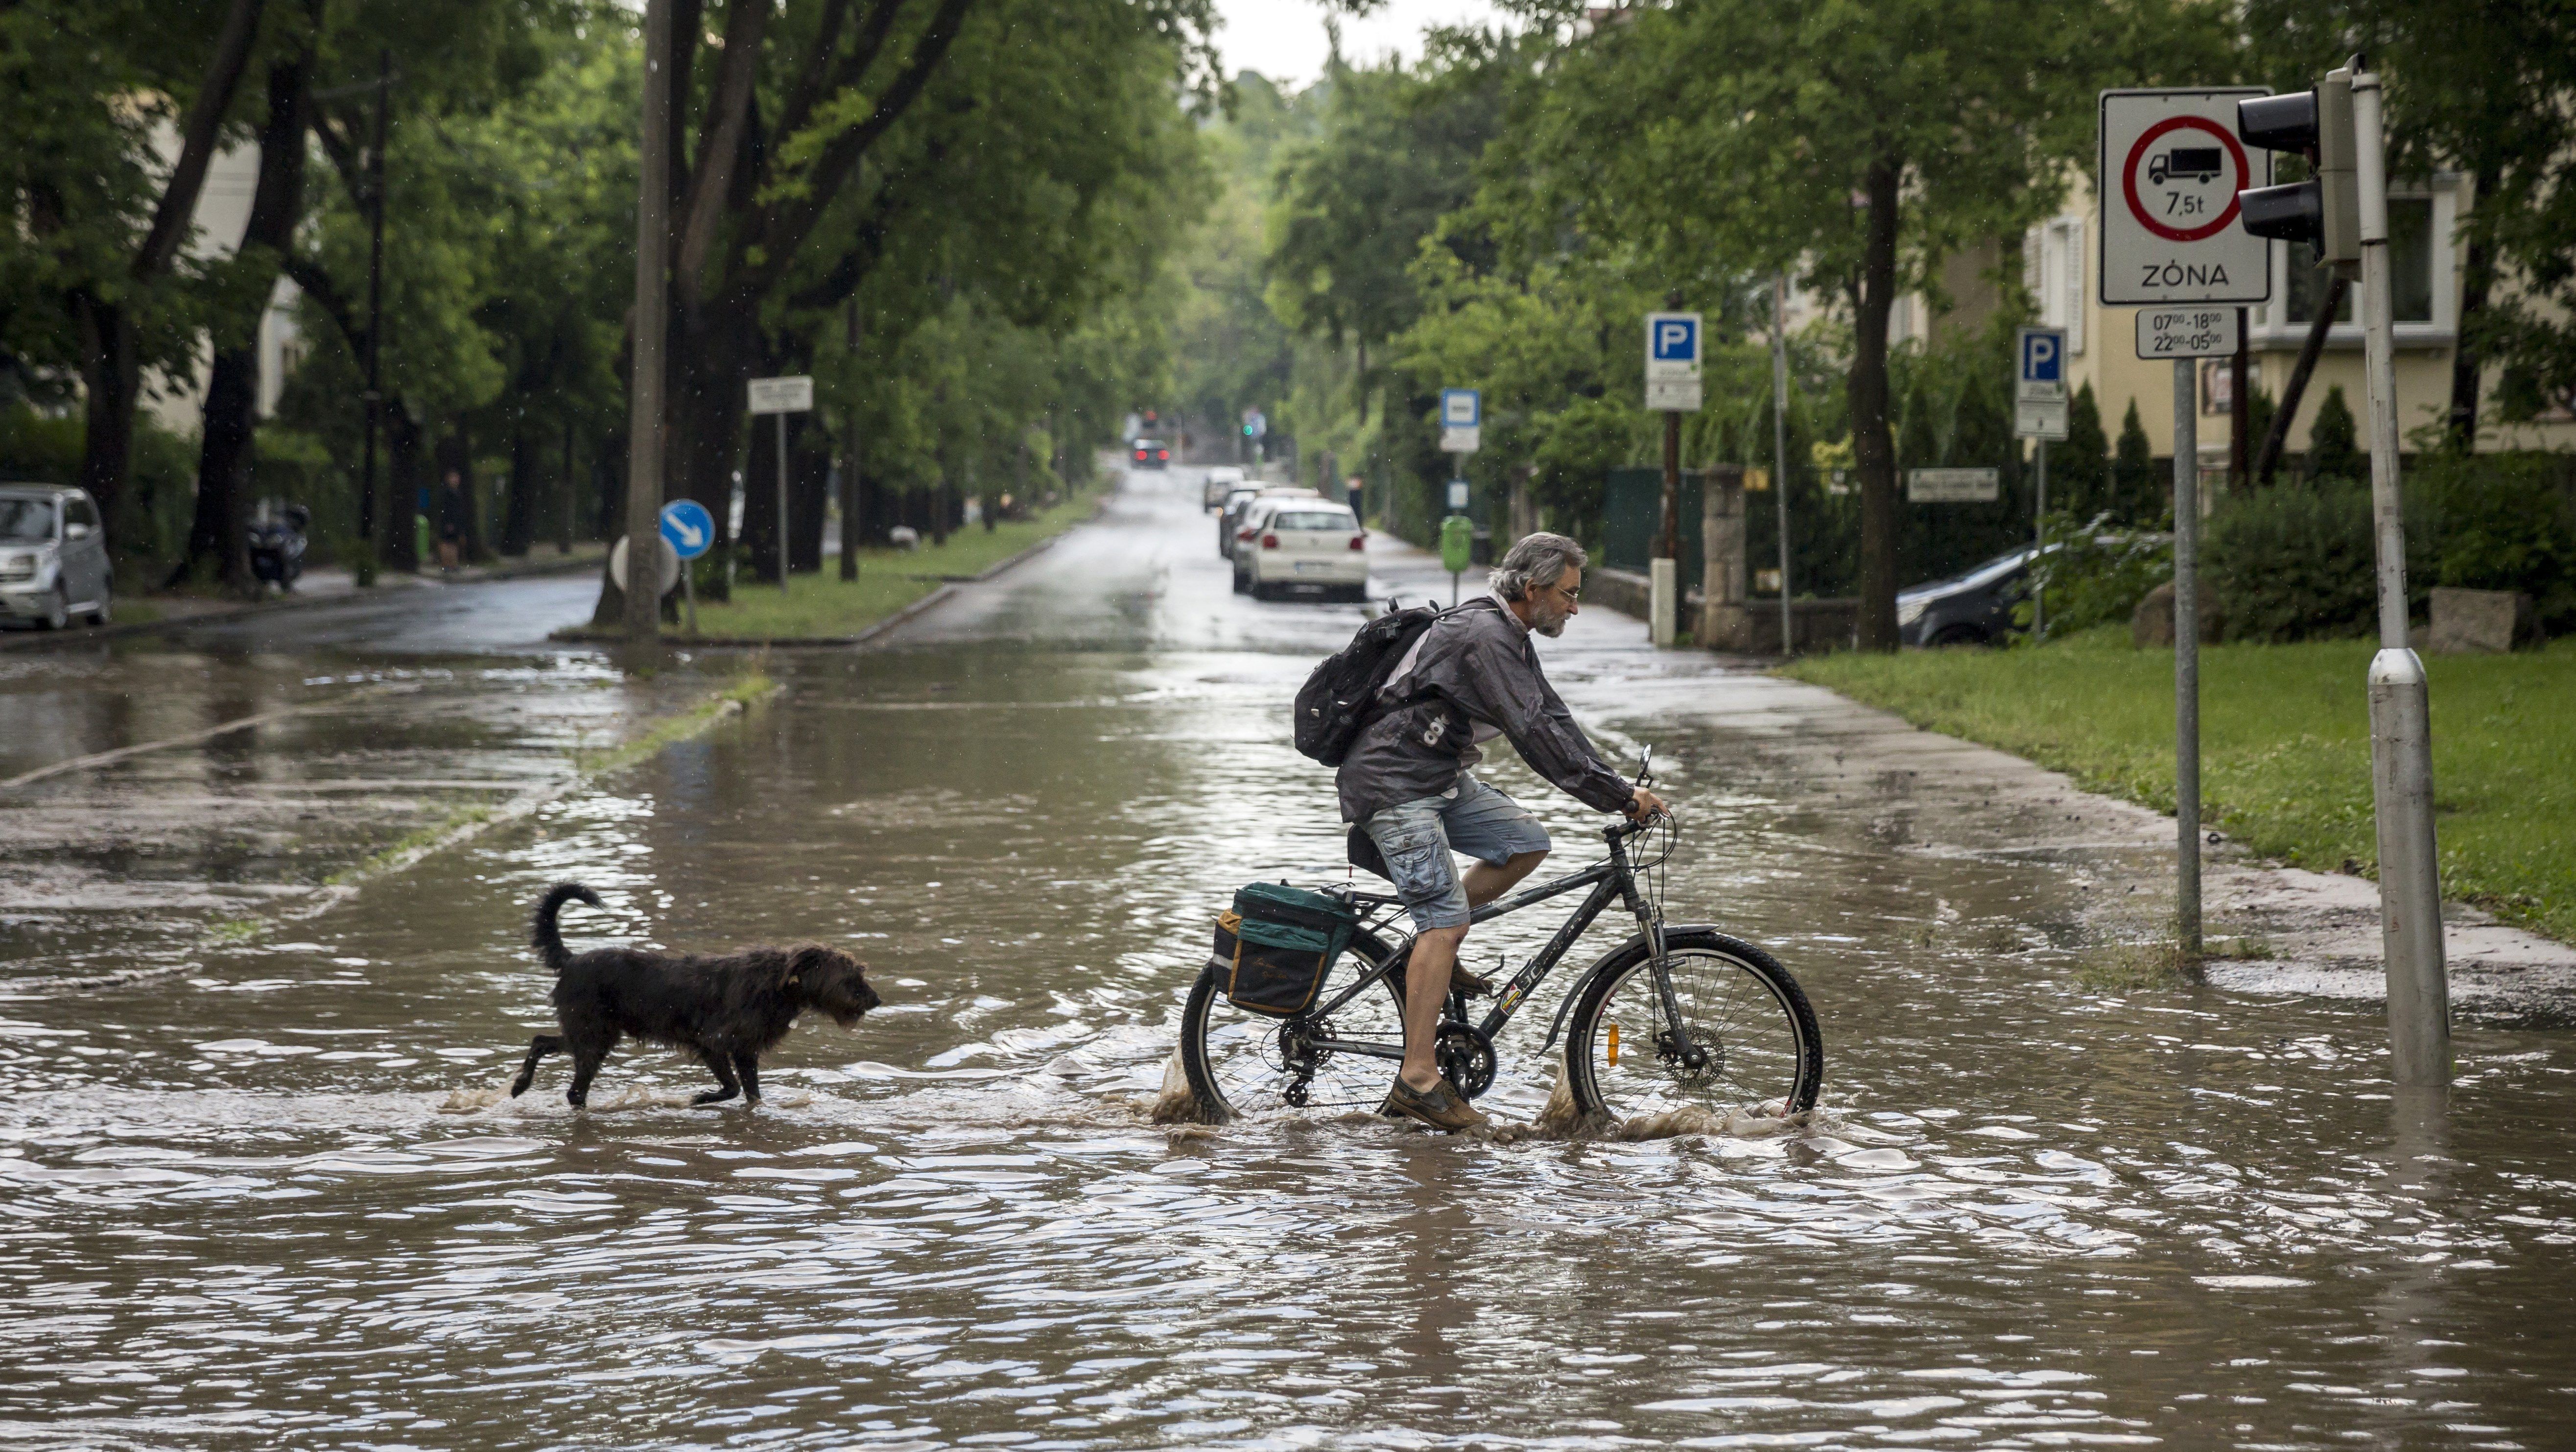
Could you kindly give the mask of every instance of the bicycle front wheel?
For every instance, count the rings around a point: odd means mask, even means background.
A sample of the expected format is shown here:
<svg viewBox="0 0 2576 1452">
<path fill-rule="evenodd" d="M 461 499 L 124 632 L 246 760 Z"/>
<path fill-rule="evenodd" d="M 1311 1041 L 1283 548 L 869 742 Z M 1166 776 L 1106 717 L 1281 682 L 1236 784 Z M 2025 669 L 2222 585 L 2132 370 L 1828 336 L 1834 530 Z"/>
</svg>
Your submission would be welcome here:
<svg viewBox="0 0 2576 1452">
<path fill-rule="evenodd" d="M 1667 958 L 1689 1048 L 1700 1052 L 1694 1065 L 1667 1015 L 1647 950 L 1641 942 L 1591 978 L 1569 1021 L 1565 1063 L 1578 1111 L 1620 1120 L 1694 1107 L 1722 1116 L 1733 1109 L 1777 1116 L 1813 1108 L 1822 1084 L 1823 1048 L 1812 1007 L 1785 968 L 1758 947 L 1709 930 L 1676 930 L 1666 933 Z"/>
<path fill-rule="evenodd" d="M 1239 1010 L 1226 998 L 1224 976 L 1212 969 L 1201 974 L 1186 1000 L 1181 1021 L 1181 1058 L 1193 1092 L 1216 1120 L 1287 1109 L 1374 1109 L 1382 1103 L 1396 1074 L 1403 1036 L 1399 974 L 1386 975 L 1328 1013 L 1281 1018 Z M 1317 1003 L 1329 1004 L 1395 950 L 1385 943 L 1366 937 L 1356 940 L 1327 978 Z"/>
</svg>

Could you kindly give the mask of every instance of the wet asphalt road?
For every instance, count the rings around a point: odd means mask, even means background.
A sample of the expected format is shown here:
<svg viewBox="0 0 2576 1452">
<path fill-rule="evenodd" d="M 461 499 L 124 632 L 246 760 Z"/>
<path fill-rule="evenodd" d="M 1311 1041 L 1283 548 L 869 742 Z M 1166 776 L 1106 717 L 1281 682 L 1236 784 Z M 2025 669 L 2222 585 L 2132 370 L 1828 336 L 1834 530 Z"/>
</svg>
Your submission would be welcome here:
<svg viewBox="0 0 2576 1452">
<path fill-rule="evenodd" d="M 1326 1116 L 1173 1133 L 1145 1118 L 1212 912 L 1245 879 L 1339 872 L 1327 776 L 1290 751 L 1281 703 L 1359 612 L 1230 596 L 1190 470 L 1140 480 L 1101 523 L 921 619 L 896 650 L 777 655 L 783 694 L 743 719 L 238 942 L 206 930 L 230 906 L 307 900 L 326 863 L 436 809 L 558 782 L 570 748 L 701 690 L 731 662 L 695 660 L 642 684 L 539 640 L 590 602 L 566 580 L 487 585 L 420 651 L 398 622 L 283 618 L 255 640 L 184 639 L 73 662 L 0 663 L 1 776 L 280 710 L 302 712 L 50 778 L 0 797 L 8 854 L 0 1116 L 0 1427 L 28 1446 L 1105 1445 L 2566 1446 L 2573 1440 L 2571 1058 L 2560 1034 L 2504 1020 L 2463 1025 L 2461 1084 L 2447 1103 L 2392 1098 L 2371 1005 L 2205 988 L 2102 996 L 2069 981 L 2077 953 L 2156 917 L 2157 844 L 2124 815 L 1989 790 L 1982 757 L 1927 737 L 1860 736 L 1796 687 L 1647 648 L 1636 623 L 1595 610 L 1542 653 L 1605 749 L 1650 742 L 1688 824 L 1667 907 L 1772 945 L 1815 997 L 1828 1047 L 1825 1126 L 1803 1137 L 1483 1146 Z M 807 1026 L 777 1056 L 764 1108 L 690 1109 L 700 1072 L 665 1053 L 622 1053 L 578 1116 L 555 1068 L 525 1100 L 500 1091 L 544 1009 L 544 979 L 519 945 L 527 901 L 564 876 L 597 885 L 610 908 L 567 916 L 574 944 L 826 938 L 862 954 L 888 1004 L 854 1031 Z M 1572 866 L 1597 818 L 1506 762 L 1490 775 L 1540 812 Z M 1527 1118 L 1548 1087 L 1531 1015 L 1504 1034 L 1503 1113 Z M 1470 940 L 1470 961 L 1531 951 L 1547 925 L 1505 923 Z M 1382 587 L 1435 583 L 1385 550 Z"/>
</svg>

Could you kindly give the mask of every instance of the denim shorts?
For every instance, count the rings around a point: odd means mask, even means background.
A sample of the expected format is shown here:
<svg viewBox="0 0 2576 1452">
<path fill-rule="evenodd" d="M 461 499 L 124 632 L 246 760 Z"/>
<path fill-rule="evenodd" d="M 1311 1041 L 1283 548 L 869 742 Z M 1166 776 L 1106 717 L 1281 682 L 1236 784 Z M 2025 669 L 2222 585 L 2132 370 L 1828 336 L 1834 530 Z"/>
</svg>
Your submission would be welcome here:
<svg viewBox="0 0 2576 1452">
<path fill-rule="evenodd" d="M 1453 851 L 1496 866 L 1521 853 L 1549 850 L 1552 841 L 1533 815 L 1500 790 L 1463 773 L 1457 786 L 1446 794 L 1415 799 L 1382 809 L 1369 818 L 1364 827 L 1388 865 L 1398 893 L 1419 930 L 1462 927 L 1471 920 L 1467 896 Z"/>
</svg>

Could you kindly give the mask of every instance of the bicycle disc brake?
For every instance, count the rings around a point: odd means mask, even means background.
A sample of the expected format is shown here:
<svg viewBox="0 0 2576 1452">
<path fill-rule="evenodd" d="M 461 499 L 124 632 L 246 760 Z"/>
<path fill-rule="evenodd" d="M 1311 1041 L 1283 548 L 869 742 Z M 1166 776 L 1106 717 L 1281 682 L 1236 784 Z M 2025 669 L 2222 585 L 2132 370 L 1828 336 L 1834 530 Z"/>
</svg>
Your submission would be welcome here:
<svg viewBox="0 0 2576 1452">
<path fill-rule="evenodd" d="M 1440 1073 L 1468 1100 L 1476 1099 L 1492 1085 L 1496 1074 L 1497 1060 L 1488 1035 L 1471 1025 L 1451 1021 L 1441 1024 L 1435 1043 L 1435 1055 Z"/>
<path fill-rule="evenodd" d="M 1690 1034 L 1690 1048 L 1698 1052 L 1701 1062 L 1695 1068 L 1688 1063 L 1676 1036 L 1667 1028 L 1659 1026 L 1654 1034 L 1657 1059 L 1667 1077 L 1677 1084 L 1696 1088 L 1717 1082 L 1723 1075 L 1725 1064 L 1724 1047 L 1713 1030 L 1701 1029 Z"/>
</svg>

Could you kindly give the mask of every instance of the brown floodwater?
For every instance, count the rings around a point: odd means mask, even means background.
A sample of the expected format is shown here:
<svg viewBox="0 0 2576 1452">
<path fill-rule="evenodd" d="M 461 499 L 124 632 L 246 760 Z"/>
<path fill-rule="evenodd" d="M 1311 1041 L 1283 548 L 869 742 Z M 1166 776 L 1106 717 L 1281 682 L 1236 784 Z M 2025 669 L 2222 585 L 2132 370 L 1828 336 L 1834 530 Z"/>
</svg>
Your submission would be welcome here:
<svg viewBox="0 0 2576 1452">
<path fill-rule="evenodd" d="M 250 836 L 156 825 L 140 857 L 27 848 L 9 881 L 69 883 L 47 903 L 9 908 L 0 1014 L 0 1428 L 23 1447 L 1192 1446 L 2564 1447 L 2575 1443 L 2576 1062 L 2561 1031 L 2469 1018 L 2448 1101 L 2393 1096 L 2375 1005 L 2184 987 L 2106 995 L 2073 981 L 2079 953 L 2155 917 L 2153 847 L 2072 830 L 2042 842 L 1898 762 L 1852 761 L 1769 680 L 1644 649 L 1635 623 L 1589 611 L 1547 655 L 1604 747 L 1649 743 L 1687 822 L 1666 905 L 1771 946 L 1814 998 L 1829 1052 L 1821 1124 L 1791 1136 L 1484 1144 L 1325 1115 L 1167 1129 L 1148 1117 L 1212 913 L 1249 878 L 1340 874 L 1328 776 L 1290 750 L 1283 701 L 1356 611 L 1232 597 L 1179 469 L 1029 565 L 925 618 L 906 649 L 774 657 L 782 694 L 745 717 L 239 943 L 201 934 L 241 882 L 281 899 L 366 831 L 271 813 Z M 0 770 L 107 747 L 190 723 L 409 683 L 437 711 L 386 717 L 394 693 L 41 782 L 5 797 L 10 822 L 253 797 L 314 773 L 523 786 L 599 723 L 682 699 L 732 663 L 702 658 L 637 684 L 583 654 L 494 656 L 461 627 L 424 656 L 367 630 L 169 643 L 0 672 L 4 718 L 56 733 Z M 530 899 L 566 877 L 594 885 L 609 907 L 566 914 L 573 945 L 824 939 L 859 953 L 887 1004 L 852 1031 L 809 1023 L 772 1060 L 760 1109 L 688 1107 L 703 1072 L 665 1052 L 621 1052 L 577 1115 L 558 1059 L 519 1101 L 502 1091 L 545 1011 L 545 977 L 522 946 Z M 1538 1010 L 1514 1022 L 1488 1108 L 1529 1119 L 1550 1087 Z M 1534 805 L 1575 867 L 1598 818 L 1508 762 L 1490 776 Z M 1468 940 L 1471 964 L 1532 951 L 1553 922 L 1511 920 Z M 191 884 L 216 906 L 151 905 L 153 883 Z"/>
</svg>

